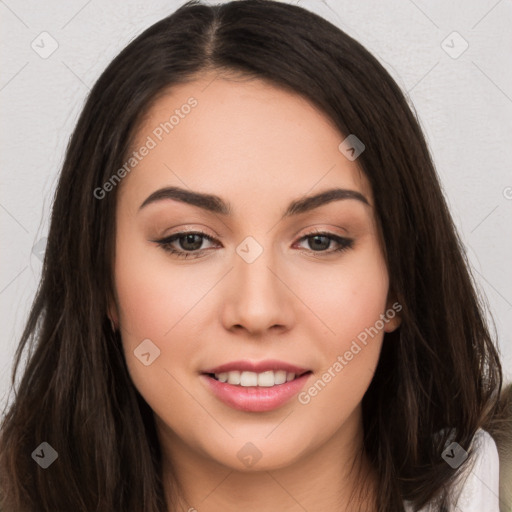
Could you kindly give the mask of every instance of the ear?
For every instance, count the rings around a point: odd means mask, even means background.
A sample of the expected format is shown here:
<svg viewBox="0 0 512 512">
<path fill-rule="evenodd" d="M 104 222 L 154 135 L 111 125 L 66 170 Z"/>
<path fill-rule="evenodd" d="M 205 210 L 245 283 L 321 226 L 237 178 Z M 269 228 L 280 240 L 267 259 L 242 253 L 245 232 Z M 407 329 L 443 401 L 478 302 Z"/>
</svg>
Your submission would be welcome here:
<svg viewBox="0 0 512 512">
<path fill-rule="evenodd" d="M 403 309 L 401 304 L 393 298 L 388 300 L 387 304 L 387 308 L 385 314 L 386 319 L 384 329 L 385 332 L 392 332 L 396 330 L 400 326 L 402 318 L 400 313 Z"/>
</svg>

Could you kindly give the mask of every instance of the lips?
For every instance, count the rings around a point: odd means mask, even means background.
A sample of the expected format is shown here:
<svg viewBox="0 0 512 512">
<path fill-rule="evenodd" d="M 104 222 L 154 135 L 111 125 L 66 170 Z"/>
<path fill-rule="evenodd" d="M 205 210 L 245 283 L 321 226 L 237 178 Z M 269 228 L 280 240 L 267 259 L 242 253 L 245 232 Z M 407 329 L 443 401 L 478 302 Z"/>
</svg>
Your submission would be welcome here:
<svg viewBox="0 0 512 512">
<path fill-rule="evenodd" d="M 302 389 L 312 372 L 304 368 L 277 360 L 267 360 L 258 362 L 244 361 L 235 361 L 207 369 L 201 375 L 201 380 L 214 395 L 220 400 L 231 407 L 240 410 L 250 412 L 261 412 L 273 410 L 283 405 L 287 402 Z"/>
<path fill-rule="evenodd" d="M 244 360 L 230 362 L 206 370 L 201 373 L 209 374 L 213 374 L 234 371 L 248 371 L 256 373 L 260 373 L 271 370 L 274 371 L 285 371 L 297 375 L 301 375 L 309 370 L 282 361 L 274 360 L 267 360 L 255 362 Z"/>
</svg>

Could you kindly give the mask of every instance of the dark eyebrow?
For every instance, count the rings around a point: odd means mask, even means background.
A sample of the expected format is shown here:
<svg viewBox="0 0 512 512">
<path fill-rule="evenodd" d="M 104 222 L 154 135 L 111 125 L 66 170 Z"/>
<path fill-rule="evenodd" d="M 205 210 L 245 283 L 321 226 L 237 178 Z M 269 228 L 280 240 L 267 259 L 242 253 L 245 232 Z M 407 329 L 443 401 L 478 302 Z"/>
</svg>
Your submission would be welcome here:
<svg viewBox="0 0 512 512">
<path fill-rule="evenodd" d="M 166 187 L 157 190 L 147 197 L 140 206 L 139 210 L 151 203 L 166 199 L 171 199 L 195 206 L 217 214 L 230 216 L 233 210 L 231 205 L 218 196 L 210 194 L 195 192 L 177 187 Z M 346 189 L 334 188 L 319 193 L 315 195 L 302 198 L 291 202 L 283 215 L 283 218 L 304 213 L 336 200 L 353 199 L 360 201 L 366 205 L 370 205 L 366 197 L 357 191 Z"/>
</svg>

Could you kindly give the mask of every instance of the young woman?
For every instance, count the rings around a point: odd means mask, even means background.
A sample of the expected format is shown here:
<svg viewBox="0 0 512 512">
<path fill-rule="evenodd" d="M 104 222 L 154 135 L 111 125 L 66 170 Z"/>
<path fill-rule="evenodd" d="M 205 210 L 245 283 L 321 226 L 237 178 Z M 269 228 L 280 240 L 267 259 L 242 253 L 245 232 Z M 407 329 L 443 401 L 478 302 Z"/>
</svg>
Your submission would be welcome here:
<svg viewBox="0 0 512 512">
<path fill-rule="evenodd" d="M 496 446 L 491 436 L 502 379 L 500 363 L 422 132 L 401 91 L 383 67 L 361 45 L 327 21 L 299 7 L 271 1 L 247 0 L 212 6 L 191 2 L 144 32 L 109 65 L 92 90 L 71 139 L 55 197 L 41 284 L 17 352 L 15 373 L 25 348 L 31 348 L 17 394 L 3 420 L 0 457 L 1 511 L 145 512 L 182 511 L 375 511 L 460 510 L 464 500 L 488 512 L 498 512 Z"/>
</svg>

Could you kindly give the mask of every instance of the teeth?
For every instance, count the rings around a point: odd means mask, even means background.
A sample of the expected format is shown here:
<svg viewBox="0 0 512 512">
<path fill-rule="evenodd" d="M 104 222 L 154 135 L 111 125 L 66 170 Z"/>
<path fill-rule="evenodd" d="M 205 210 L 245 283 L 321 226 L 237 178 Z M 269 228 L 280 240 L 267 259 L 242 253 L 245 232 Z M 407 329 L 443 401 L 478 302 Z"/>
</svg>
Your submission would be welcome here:
<svg viewBox="0 0 512 512">
<path fill-rule="evenodd" d="M 253 386 L 266 387 L 270 387 L 288 382 L 295 378 L 295 374 L 284 370 L 274 371 L 264 371 L 266 372 L 257 373 L 249 371 L 232 371 L 215 374 L 215 378 L 221 382 L 226 382 L 233 385 L 239 385 L 245 387 Z"/>
<path fill-rule="evenodd" d="M 240 379 L 240 385 L 244 387 L 253 386 L 257 386 L 258 384 L 258 374 L 251 372 L 247 371 L 243 371 L 241 374 Z"/>
<path fill-rule="evenodd" d="M 274 385 L 275 383 L 274 371 L 266 371 L 258 374 L 257 379 L 257 385 L 263 387 L 270 387 Z"/>
<path fill-rule="evenodd" d="M 238 371 L 230 371 L 232 372 L 227 372 L 227 382 L 230 384 L 235 385 L 239 385 L 241 380 L 241 373 Z"/>
<path fill-rule="evenodd" d="M 279 371 L 274 372 L 274 376 L 275 382 L 276 385 L 285 383 L 286 381 L 287 372 L 283 370 Z M 294 374 L 290 374 L 292 375 L 294 376 Z M 291 380 L 294 378 L 295 377 L 293 377 Z"/>
</svg>

